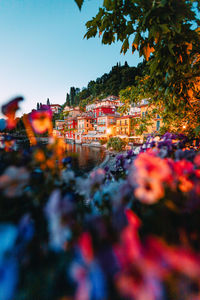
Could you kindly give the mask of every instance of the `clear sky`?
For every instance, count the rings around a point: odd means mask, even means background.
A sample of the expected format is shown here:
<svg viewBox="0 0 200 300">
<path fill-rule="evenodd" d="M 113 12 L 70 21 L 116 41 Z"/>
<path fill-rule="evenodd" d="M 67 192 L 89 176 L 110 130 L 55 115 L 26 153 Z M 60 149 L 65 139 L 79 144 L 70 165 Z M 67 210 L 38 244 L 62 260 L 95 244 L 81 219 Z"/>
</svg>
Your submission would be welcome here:
<svg viewBox="0 0 200 300">
<path fill-rule="evenodd" d="M 10 98 L 16 95 L 23 95 L 25 99 L 20 113 L 27 112 L 36 107 L 37 102 L 45 103 L 48 97 L 51 103 L 64 104 L 66 95 L 72 85 L 81 88 L 87 85 L 90 80 L 94 80 L 105 73 L 110 71 L 111 67 L 121 60 L 122 64 L 126 59 L 130 66 L 136 66 L 141 60 L 136 52 L 133 56 L 130 50 L 127 55 L 120 54 L 121 43 L 117 43 L 111 46 L 103 45 L 98 37 L 89 40 L 83 39 L 84 33 L 86 32 L 85 23 L 93 17 L 104 0 L 86 0 L 80 12 L 74 0 L 0 0 L 0 7 L 0 105 L 4 103 Z"/>
</svg>

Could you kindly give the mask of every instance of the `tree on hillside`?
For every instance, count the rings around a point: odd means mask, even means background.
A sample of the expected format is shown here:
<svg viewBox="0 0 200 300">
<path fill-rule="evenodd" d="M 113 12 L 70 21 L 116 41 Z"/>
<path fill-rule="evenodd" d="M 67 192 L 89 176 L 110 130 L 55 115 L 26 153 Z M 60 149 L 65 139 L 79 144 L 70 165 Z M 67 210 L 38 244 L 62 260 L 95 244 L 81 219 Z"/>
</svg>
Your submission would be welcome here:
<svg viewBox="0 0 200 300">
<path fill-rule="evenodd" d="M 70 90 L 70 106 L 74 106 L 75 97 L 76 93 L 75 91 L 75 87 L 71 87 Z"/>
<path fill-rule="evenodd" d="M 66 100 L 65 105 L 70 106 L 70 96 L 67 92 L 66 96 Z"/>
<path fill-rule="evenodd" d="M 48 97 L 47 100 L 47 105 L 50 106 L 50 101 Z"/>
</svg>

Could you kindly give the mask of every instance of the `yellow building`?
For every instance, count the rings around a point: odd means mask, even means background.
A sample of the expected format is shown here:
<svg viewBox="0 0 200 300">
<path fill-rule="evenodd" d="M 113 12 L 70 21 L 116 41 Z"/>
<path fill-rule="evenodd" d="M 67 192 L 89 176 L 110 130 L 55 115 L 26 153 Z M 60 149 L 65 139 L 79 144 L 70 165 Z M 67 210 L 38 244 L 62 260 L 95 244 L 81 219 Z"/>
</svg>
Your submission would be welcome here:
<svg viewBox="0 0 200 300">
<path fill-rule="evenodd" d="M 160 115 L 156 113 L 155 113 L 153 118 L 149 121 L 152 124 L 147 126 L 147 131 L 143 133 L 146 134 L 154 134 L 159 133 L 159 131 L 162 125 L 163 125 L 163 121 Z M 141 113 L 141 117 L 143 118 L 147 117 L 148 113 L 151 114 L 153 109 L 155 109 L 155 106 L 153 105 L 149 105 L 145 103 L 140 105 Z"/>
<path fill-rule="evenodd" d="M 126 115 L 128 116 L 122 116 L 117 118 L 116 127 L 116 131 L 117 135 L 125 135 L 130 136 L 133 132 L 132 126 L 131 123 L 131 119 L 135 118 L 133 117 L 135 116 Z"/>
</svg>

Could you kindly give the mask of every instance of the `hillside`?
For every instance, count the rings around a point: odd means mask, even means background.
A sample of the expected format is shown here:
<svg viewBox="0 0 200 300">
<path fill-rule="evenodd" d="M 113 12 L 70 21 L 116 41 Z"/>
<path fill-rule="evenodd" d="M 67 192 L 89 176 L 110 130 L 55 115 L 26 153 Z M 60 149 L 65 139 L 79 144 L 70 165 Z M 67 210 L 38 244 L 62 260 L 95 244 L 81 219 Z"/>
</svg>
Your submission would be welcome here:
<svg viewBox="0 0 200 300">
<path fill-rule="evenodd" d="M 109 95 L 113 95 L 118 96 L 120 91 L 128 86 L 134 85 L 136 76 L 141 76 L 145 63 L 141 63 L 136 67 L 130 67 L 127 62 L 122 66 L 117 63 L 117 65 L 112 67 L 111 71 L 108 73 L 103 74 L 103 75 L 95 80 L 91 80 L 88 84 L 87 87 L 80 90 L 80 88 L 72 87 L 70 89 L 70 93 L 67 93 L 66 97 L 66 101 L 64 105 L 74 106 L 79 105 L 83 107 L 94 99 L 97 98 L 101 99 Z"/>
</svg>

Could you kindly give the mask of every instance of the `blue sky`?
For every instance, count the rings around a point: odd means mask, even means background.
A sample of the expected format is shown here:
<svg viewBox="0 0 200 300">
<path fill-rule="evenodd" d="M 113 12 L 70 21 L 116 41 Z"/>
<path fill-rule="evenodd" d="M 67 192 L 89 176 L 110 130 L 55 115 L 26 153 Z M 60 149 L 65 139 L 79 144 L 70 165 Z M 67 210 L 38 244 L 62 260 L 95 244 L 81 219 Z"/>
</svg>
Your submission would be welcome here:
<svg viewBox="0 0 200 300">
<path fill-rule="evenodd" d="M 98 77 L 109 71 L 113 65 L 120 61 L 123 63 L 126 59 L 130 66 L 136 66 L 140 60 L 136 52 L 133 56 L 130 51 L 125 56 L 120 53 L 120 42 L 110 46 L 102 45 L 98 37 L 89 40 L 83 39 L 84 34 L 86 30 L 85 24 L 97 11 L 103 0 L 85 0 L 81 13 L 73 0 L 0 0 L 0 104 L 4 103 L 10 98 L 16 95 L 23 95 L 25 99 L 20 113 L 27 112 L 36 107 L 37 102 L 45 102 L 48 97 L 51 103 L 55 103 L 64 104 L 66 93 L 72 85 L 81 88 L 87 85 L 90 80 L 94 80 Z"/>
</svg>

